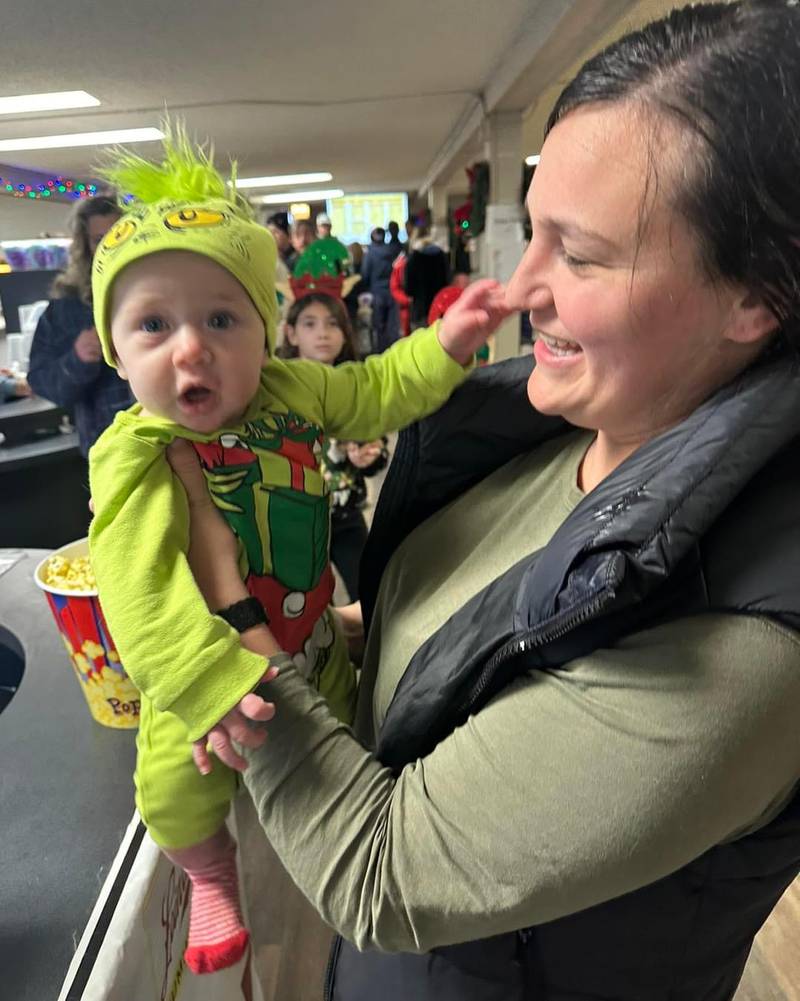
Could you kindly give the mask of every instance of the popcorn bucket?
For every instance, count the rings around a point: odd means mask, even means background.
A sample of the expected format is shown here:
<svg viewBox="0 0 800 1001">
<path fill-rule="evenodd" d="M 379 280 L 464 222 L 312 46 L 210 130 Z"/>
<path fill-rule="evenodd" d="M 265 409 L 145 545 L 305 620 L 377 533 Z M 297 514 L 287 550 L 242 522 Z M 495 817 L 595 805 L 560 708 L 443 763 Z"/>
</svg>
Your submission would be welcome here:
<svg viewBox="0 0 800 1001">
<path fill-rule="evenodd" d="M 45 581 L 45 568 L 53 556 L 60 556 L 68 560 L 88 556 L 88 539 L 82 539 L 57 549 L 38 564 L 34 573 L 35 582 L 45 594 L 92 715 L 97 722 L 105 726 L 128 729 L 138 727 L 140 710 L 140 694 L 124 670 L 107 627 L 95 588 L 89 583 L 81 587 L 80 581 L 62 586 Z"/>
</svg>

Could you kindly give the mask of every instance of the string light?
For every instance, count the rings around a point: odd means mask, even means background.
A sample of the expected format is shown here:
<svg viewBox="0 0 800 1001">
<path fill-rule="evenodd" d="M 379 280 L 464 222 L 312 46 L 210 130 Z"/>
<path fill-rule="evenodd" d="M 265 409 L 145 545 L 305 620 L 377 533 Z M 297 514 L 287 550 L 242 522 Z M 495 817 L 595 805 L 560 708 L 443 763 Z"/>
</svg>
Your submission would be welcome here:
<svg viewBox="0 0 800 1001">
<path fill-rule="evenodd" d="M 73 200 L 94 197 L 97 193 L 97 185 L 86 182 L 79 182 L 57 175 L 43 182 L 38 182 L 34 185 L 23 183 L 12 183 L 11 179 L 0 177 L 0 194 L 10 194 L 14 197 L 34 199 L 49 199 L 56 193 L 64 195 Z"/>
</svg>

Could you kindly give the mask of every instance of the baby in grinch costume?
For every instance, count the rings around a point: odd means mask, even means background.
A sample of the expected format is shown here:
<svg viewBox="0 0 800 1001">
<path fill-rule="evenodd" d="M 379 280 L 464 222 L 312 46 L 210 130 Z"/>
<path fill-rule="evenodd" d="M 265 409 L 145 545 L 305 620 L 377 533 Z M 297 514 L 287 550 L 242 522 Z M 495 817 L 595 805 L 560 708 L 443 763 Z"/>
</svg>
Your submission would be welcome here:
<svg viewBox="0 0 800 1001">
<path fill-rule="evenodd" d="M 270 665 L 241 646 L 238 633 L 267 620 L 278 643 L 344 721 L 351 720 L 356 678 L 329 607 L 334 583 L 329 561 L 329 503 L 319 465 L 322 438 L 373 440 L 438 408 L 469 372 L 473 352 L 506 315 L 501 289 L 493 282 L 476 283 L 441 323 L 399 342 L 383 355 L 337 367 L 274 357 L 277 309 L 274 280 L 277 251 L 273 239 L 203 155 L 180 133 L 165 140 L 163 163 L 152 164 L 124 152 L 107 176 L 135 200 L 98 248 L 92 269 L 95 321 L 106 361 L 130 382 L 138 403 L 118 417 L 90 452 L 90 473 L 95 515 L 90 532 L 91 555 L 103 608 L 125 668 L 143 694 L 135 781 L 137 805 L 152 837 L 193 882 L 187 964 L 197 973 L 218 970 L 239 960 L 249 940 L 240 913 L 234 843 L 224 823 L 236 784 L 235 771 L 219 762 L 210 770 L 204 751 L 195 767 L 192 745 L 213 732 L 212 746 L 236 768 L 244 765 L 229 743 L 249 718 L 268 719 L 267 704 L 252 692 Z M 192 443 L 212 497 L 238 539 L 241 571 L 252 599 L 211 612 L 199 592 L 187 560 L 190 524 L 186 498 L 164 452 L 177 437 Z"/>
</svg>

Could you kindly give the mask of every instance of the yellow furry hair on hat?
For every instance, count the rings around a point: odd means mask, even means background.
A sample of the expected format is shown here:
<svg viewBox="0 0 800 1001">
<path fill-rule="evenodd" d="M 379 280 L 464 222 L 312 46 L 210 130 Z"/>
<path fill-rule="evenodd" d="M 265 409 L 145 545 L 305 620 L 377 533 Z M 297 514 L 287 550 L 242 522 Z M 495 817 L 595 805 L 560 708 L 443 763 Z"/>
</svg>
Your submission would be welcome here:
<svg viewBox="0 0 800 1001">
<path fill-rule="evenodd" d="M 95 253 L 92 272 L 94 318 L 106 363 L 116 365 L 111 337 L 110 322 L 113 282 L 127 265 L 146 256 L 170 250 L 190 251 L 209 257 L 232 274 L 246 290 L 264 322 L 266 340 L 270 354 L 274 353 L 278 312 L 275 284 L 277 249 L 270 231 L 255 222 L 249 206 L 235 191 L 233 178 L 228 186 L 207 155 L 190 143 L 183 128 L 166 129 L 163 163 L 151 163 L 125 150 L 117 152 L 114 163 L 101 172 L 119 192 L 133 195 L 133 200 L 117 223 L 109 230 Z"/>
</svg>

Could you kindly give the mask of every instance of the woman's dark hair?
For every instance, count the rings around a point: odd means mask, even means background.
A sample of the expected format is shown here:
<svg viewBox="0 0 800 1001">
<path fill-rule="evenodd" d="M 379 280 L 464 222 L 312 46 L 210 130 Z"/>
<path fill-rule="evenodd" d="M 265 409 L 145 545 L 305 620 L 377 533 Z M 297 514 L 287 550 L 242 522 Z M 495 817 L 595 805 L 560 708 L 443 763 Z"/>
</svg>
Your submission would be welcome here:
<svg viewBox="0 0 800 1001">
<path fill-rule="evenodd" d="M 624 101 L 636 103 L 676 122 L 692 141 L 686 144 L 691 167 L 681 171 L 676 191 L 670 192 L 674 205 L 697 234 L 704 265 L 711 279 L 739 284 L 761 298 L 779 320 L 784 336 L 797 348 L 800 343 L 800 0 L 742 0 L 731 3 L 707 3 L 684 7 L 618 40 L 586 63 L 561 94 L 547 122 L 545 134 L 570 112 L 583 105 Z"/>
<path fill-rule="evenodd" d="M 302 312 L 311 304 L 318 303 L 327 308 L 336 321 L 344 336 L 344 344 L 340 353 L 334 361 L 334 365 L 347 361 L 359 360 L 359 356 L 354 334 L 346 308 L 342 300 L 324 293 L 314 292 L 294 301 L 287 314 L 285 324 L 294 328 Z M 285 340 L 276 352 L 279 357 L 286 358 L 298 358 L 298 348 Z"/>
<path fill-rule="evenodd" d="M 113 215 L 118 217 L 123 213 L 112 195 L 99 195 L 78 202 L 70 218 L 70 231 L 72 239 L 67 267 L 64 272 L 55 279 L 51 292 L 53 298 L 77 297 L 89 305 L 92 301 L 91 288 L 91 274 L 93 254 L 89 239 L 88 226 L 91 217 Z"/>
</svg>

